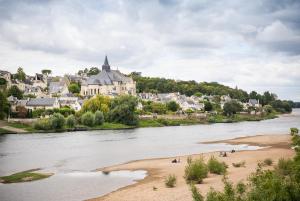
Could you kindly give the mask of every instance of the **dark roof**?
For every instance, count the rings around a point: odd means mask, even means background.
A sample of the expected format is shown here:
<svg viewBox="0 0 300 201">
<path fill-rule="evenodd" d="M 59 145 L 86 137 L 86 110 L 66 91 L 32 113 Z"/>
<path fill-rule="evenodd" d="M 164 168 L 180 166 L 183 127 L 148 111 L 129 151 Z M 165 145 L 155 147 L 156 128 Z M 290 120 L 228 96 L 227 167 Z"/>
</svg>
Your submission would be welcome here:
<svg viewBox="0 0 300 201">
<path fill-rule="evenodd" d="M 29 106 L 52 106 L 55 102 L 56 98 L 33 98 L 35 99 L 30 99 L 27 103 L 26 105 Z"/>
<path fill-rule="evenodd" d="M 127 82 L 131 81 L 131 78 L 126 76 L 119 71 L 117 70 L 109 70 L 111 71 L 102 70 L 99 74 L 92 76 L 87 80 L 87 84 L 90 85 L 112 85 L 114 81 L 115 82 Z"/>
<path fill-rule="evenodd" d="M 10 74 L 10 72 L 6 71 L 0 70 L 0 75 Z"/>
<path fill-rule="evenodd" d="M 105 56 L 105 60 L 103 65 L 102 66 L 102 70 L 110 71 L 110 66 L 108 62 L 107 56 Z"/>
<path fill-rule="evenodd" d="M 257 104 L 258 104 L 258 100 L 254 99 L 249 99 L 249 104 L 253 105 L 253 106 Z"/>
</svg>

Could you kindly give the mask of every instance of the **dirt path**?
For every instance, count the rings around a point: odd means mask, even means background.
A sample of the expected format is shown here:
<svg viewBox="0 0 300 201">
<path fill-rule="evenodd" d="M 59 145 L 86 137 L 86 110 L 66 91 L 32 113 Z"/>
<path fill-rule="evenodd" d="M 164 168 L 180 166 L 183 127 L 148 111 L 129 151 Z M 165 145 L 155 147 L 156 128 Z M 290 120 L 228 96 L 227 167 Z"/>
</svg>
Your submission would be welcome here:
<svg viewBox="0 0 300 201">
<path fill-rule="evenodd" d="M 26 133 L 27 131 L 23 129 L 11 127 L 12 126 L 8 126 L 8 123 L 5 121 L 1 120 L 0 123 L 0 128 L 2 128 L 6 130 L 10 131 L 14 133 Z"/>
<path fill-rule="evenodd" d="M 110 167 L 104 168 L 105 171 L 124 170 L 148 170 L 148 176 L 144 179 L 133 185 L 125 187 L 104 196 L 90 200 L 97 201 L 177 201 L 192 201 L 191 193 L 188 186 L 183 178 L 185 169 L 187 156 L 183 156 L 180 163 L 171 163 L 172 158 L 155 159 L 135 161 Z M 249 175 L 256 170 L 258 161 L 260 162 L 267 158 L 271 158 L 274 162 L 281 158 L 290 158 L 294 156 L 294 151 L 289 148 L 290 140 L 290 135 L 275 135 L 273 136 L 258 136 L 225 141 L 221 141 L 227 143 L 240 144 L 251 143 L 257 145 L 270 146 L 269 148 L 253 151 L 244 151 L 228 154 L 228 157 L 218 157 L 219 153 L 212 153 L 192 155 L 192 158 L 197 158 L 203 156 L 206 161 L 213 155 L 228 165 L 228 178 L 234 183 L 241 181 L 246 181 Z M 215 188 L 217 190 L 222 190 L 223 187 L 222 176 L 210 174 L 208 178 L 204 179 L 203 184 L 196 185 L 200 192 L 204 195 L 208 192 L 211 187 Z M 175 174 L 177 178 L 177 186 L 174 188 L 165 188 L 164 180 L 168 174 Z M 233 167 L 231 163 L 237 163 L 245 160 L 245 167 L 237 168 Z"/>
</svg>

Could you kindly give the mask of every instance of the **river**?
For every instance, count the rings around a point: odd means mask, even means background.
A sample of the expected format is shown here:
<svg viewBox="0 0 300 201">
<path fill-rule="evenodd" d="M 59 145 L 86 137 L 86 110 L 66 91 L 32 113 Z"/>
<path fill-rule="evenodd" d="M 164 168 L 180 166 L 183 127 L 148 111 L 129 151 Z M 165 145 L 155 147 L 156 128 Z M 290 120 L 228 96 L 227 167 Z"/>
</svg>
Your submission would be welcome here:
<svg viewBox="0 0 300 201">
<path fill-rule="evenodd" d="M 279 118 L 257 122 L 223 123 L 216 124 L 152 128 L 142 128 L 126 130 L 104 131 L 90 131 L 78 132 L 39 134 L 13 134 L 0 136 L 0 175 L 6 175 L 30 169 L 39 168 L 44 172 L 56 173 L 51 178 L 32 182 L 13 184 L 0 184 L 0 201 L 39 200 L 49 201 L 60 200 L 81 200 L 100 196 L 122 187 L 133 183 L 137 180 L 145 177 L 147 173 L 144 171 L 125 171 L 113 172 L 108 175 L 92 171 L 98 168 L 141 159 L 174 156 L 214 151 L 235 149 L 242 150 L 257 149 L 258 147 L 243 145 L 209 144 L 199 144 L 199 142 L 227 139 L 246 136 L 250 136 L 262 134 L 282 134 L 289 133 L 290 127 L 296 127 L 300 128 L 300 109 L 295 109 L 292 114 L 286 115 L 281 115 Z"/>
</svg>

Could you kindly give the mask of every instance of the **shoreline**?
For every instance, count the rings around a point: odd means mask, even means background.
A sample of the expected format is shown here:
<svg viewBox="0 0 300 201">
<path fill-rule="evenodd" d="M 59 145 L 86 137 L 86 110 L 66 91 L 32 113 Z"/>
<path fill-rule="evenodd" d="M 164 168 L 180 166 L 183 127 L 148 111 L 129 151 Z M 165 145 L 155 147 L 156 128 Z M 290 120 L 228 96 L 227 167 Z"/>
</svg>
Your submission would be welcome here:
<svg viewBox="0 0 300 201">
<path fill-rule="evenodd" d="M 144 179 L 136 181 L 136 183 L 118 189 L 102 196 L 88 200 L 92 201 L 113 200 L 111 201 L 124 200 L 130 201 L 137 200 L 141 200 L 145 201 L 149 200 L 162 200 L 166 201 L 177 200 L 189 201 L 192 200 L 188 185 L 185 182 L 183 178 L 184 169 L 187 157 L 197 158 L 201 156 L 207 161 L 209 157 L 213 155 L 222 161 L 226 162 L 229 166 L 228 173 L 229 180 L 235 183 L 241 180 L 245 181 L 248 175 L 255 171 L 258 162 L 262 161 L 266 158 L 271 158 L 275 164 L 280 157 L 289 158 L 294 157 L 294 152 L 290 147 L 290 135 L 258 135 L 256 136 L 235 138 L 235 139 L 215 141 L 211 142 L 203 142 L 203 144 L 212 143 L 245 144 L 265 147 L 261 149 L 250 151 L 237 151 L 236 153 L 228 154 L 228 157 L 219 157 L 218 152 L 202 153 L 189 155 L 141 160 L 132 161 L 121 164 L 111 166 L 97 169 L 94 171 L 107 171 L 128 170 L 132 171 L 137 170 L 147 170 L 147 175 Z M 222 176 L 218 175 L 209 174 L 209 177 L 204 180 L 203 184 L 198 184 L 197 187 L 202 194 L 206 194 L 211 186 L 220 191 L 223 187 Z M 178 180 L 176 188 L 166 188 L 164 185 L 164 178 L 169 174 L 175 174 Z M 246 161 L 246 167 L 236 168 L 232 167 L 232 163 L 240 162 L 241 161 Z M 170 163 L 173 158 L 180 158 L 181 163 Z M 153 190 L 155 186 L 158 190 Z M 273 167 L 264 167 L 268 169 Z"/>
</svg>

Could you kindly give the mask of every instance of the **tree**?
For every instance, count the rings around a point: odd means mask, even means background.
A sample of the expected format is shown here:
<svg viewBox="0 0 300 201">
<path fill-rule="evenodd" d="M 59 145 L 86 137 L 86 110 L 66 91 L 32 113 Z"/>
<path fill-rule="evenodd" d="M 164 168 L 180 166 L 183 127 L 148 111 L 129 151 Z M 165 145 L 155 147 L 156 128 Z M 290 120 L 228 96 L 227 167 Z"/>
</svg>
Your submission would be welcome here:
<svg viewBox="0 0 300 201">
<path fill-rule="evenodd" d="M 204 102 L 204 107 L 205 111 L 211 111 L 213 108 L 213 104 L 212 106 L 211 102 L 207 101 Z"/>
<path fill-rule="evenodd" d="M 197 91 L 194 95 L 194 96 L 201 97 L 202 95 L 202 93 L 198 92 Z"/>
<path fill-rule="evenodd" d="M 175 112 L 180 108 L 179 104 L 174 101 L 171 101 L 167 103 L 167 109 L 171 111 Z"/>
<path fill-rule="evenodd" d="M 0 119 L 4 119 L 8 113 L 9 107 L 9 106 L 6 95 L 4 92 L 0 91 Z"/>
<path fill-rule="evenodd" d="M 151 105 L 152 113 L 163 114 L 165 114 L 167 110 L 166 104 L 161 103 L 157 102 L 151 102 Z"/>
<path fill-rule="evenodd" d="M 70 115 L 67 117 L 66 124 L 69 128 L 73 128 L 74 127 L 76 123 L 75 116 L 74 115 Z"/>
<path fill-rule="evenodd" d="M 137 125 L 138 121 L 137 115 L 135 113 L 136 107 L 138 103 L 137 98 L 133 96 L 127 95 L 122 95 L 124 96 L 120 96 L 113 99 L 110 105 L 109 120 L 112 122 L 120 123 L 128 125 Z"/>
<path fill-rule="evenodd" d="M 100 71 L 99 68 L 95 67 L 91 67 L 88 72 L 87 75 L 89 76 L 93 75 L 97 75 Z"/>
<path fill-rule="evenodd" d="M 94 122 L 95 118 L 93 113 L 91 112 L 88 112 L 84 113 L 81 117 L 81 122 L 82 124 L 90 127 L 94 126 Z"/>
<path fill-rule="evenodd" d="M 81 110 L 83 112 L 92 111 L 90 112 L 102 111 L 104 114 L 108 113 L 109 109 L 109 106 L 111 101 L 109 97 L 107 96 L 98 95 L 94 97 L 93 97 L 86 101 L 84 103 Z"/>
<path fill-rule="evenodd" d="M 4 78 L 0 78 L 0 85 L 6 85 L 7 83 L 7 82 Z"/>
<path fill-rule="evenodd" d="M 63 115 L 59 113 L 54 113 L 50 118 L 50 122 L 52 129 L 61 129 L 63 128 L 65 123 L 65 119 Z"/>
<path fill-rule="evenodd" d="M 242 107 L 243 109 L 242 105 L 235 100 L 231 100 L 231 101 L 225 103 L 223 109 L 223 111 L 225 115 L 230 116 L 237 113 L 238 112 L 242 111 Z"/>
<path fill-rule="evenodd" d="M 96 111 L 95 114 L 95 125 L 102 125 L 104 121 L 104 116 L 102 112 L 100 111 Z"/>
<path fill-rule="evenodd" d="M 68 87 L 69 91 L 72 93 L 80 93 L 80 87 L 78 83 L 71 83 Z"/>
<path fill-rule="evenodd" d="M 8 91 L 8 95 L 7 93 L 8 96 L 13 96 L 19 98 L 17 99 L 22 99 L 23 97 L 23 92 L 16 86 L 14 85 L 10 87 Z"/>
<path fill-rule="evenodd" d="M 40 72 L 42 72 L 42 74 L 47 76 L 51 74 L 53 72 L 49 69 L 44 69 Z"/>
<path fill-rule="evenodd" d="M 20 67 L 17 69 L 17 73 L 15 75 L 15 79 L 17 79 L 21 81 L 24 81 L 26 79 L 26 75 L 25 72 L 24 72 L 22 67 Z"/>
</svg>

